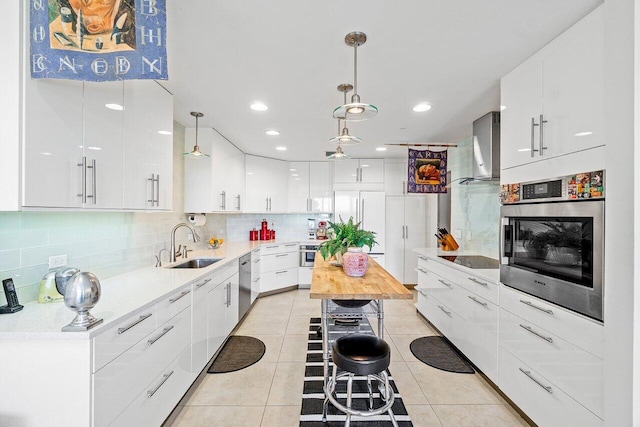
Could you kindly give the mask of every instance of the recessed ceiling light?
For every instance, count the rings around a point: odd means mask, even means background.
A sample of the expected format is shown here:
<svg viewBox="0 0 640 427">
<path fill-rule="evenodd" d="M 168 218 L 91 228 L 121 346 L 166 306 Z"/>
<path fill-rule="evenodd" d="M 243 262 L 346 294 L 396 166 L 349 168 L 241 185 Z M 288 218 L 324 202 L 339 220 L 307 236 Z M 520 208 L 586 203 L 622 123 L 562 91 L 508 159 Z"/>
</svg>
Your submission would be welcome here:
<svg viewBox="0 0 640 427">
<path fill-rule="evenodd" d="M 250 108 L 256 111 L 264 111 L 268 110 L 268 106 L 260 102 L 253 102 L 255 103 L 251 104 Z"/>
<path fill-rule="evenodd" d="M 297 177 L 300 175 L 298 174 L 293 174 L 290 176 Z"/>
<path fill-rule="evenodd" d="M 507 107 L 503 105 L 500 106 L 500 111 L 504 111 Z"/>
<path fill-rule="evenodd" d="M 253 175 L 253 172 L 248 172 L 245 174 L 249 175 Z"/>
<path fill-rule="evenodd" d="M 265 131 L 265 134 L 272 136 L 276 136 L 280 135 L 280 132 L 276 130 L 269 130 Z"/>
<path fill-rule="evenodd" d="M 385 147 L 378 147 L 377 146 L 376 151 L 385 151 L 388 149 Z"/>
<path fill-rule="evenodd" d="M 367 164 L 362 164 L 361 167 L 369 167 L 369 165 Z"/>
<path fill-rule="evenodd" d="M 160 130 L 156 133 L 163 135 L 171 135 L 172 133 L 172 132 L 164 130 Z"/>
<path fill-rule="evenodd" d="M 584 132 L 580 132 L 573 135 L 577 137 L 592 135 L 594 133 L 590 131 L 586 131 Z"/>
<path fill-rule="evenodd" d="M 297 169 L 293 168 L 291 168 L 290 171 L 293 172 L 297 171 Z"/>
<path fill-rule="evenodd" d="M 52 153 L 48 152 L 42 152 L 41 155 L 48 156 L 52 156 Z"/>
<path fill-rule="evenodd" d="M 287 149 L 287 148 L 283 146 L 280 146 L 276 147 L 276 150 L 281 151 L 286 151 Z"/>
<path fill-rule="evenodd" d="M 109 109 L 118 111 L 122 111 L 124 108 L 122 105 L 114 103 L 108 103 L 104 105 L 106 106 L 105 107 Z"/>
<path fill-rule="evenodd" d="M 424 112 L 429 110 L 433 107 L 429 104 L 425 103 L 421 103 L 412 108 L 414 112 Z"/>
</svg>

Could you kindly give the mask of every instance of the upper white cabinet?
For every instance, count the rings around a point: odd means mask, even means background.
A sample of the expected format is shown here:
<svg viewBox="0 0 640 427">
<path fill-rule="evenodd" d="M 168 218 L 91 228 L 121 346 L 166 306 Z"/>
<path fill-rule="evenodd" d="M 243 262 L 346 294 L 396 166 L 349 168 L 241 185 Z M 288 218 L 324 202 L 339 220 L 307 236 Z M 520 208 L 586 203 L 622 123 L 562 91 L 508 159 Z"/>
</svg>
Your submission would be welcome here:
<svg viewBox="0 0 640 427">
<path fill-rule="evenodd" d="M 198 144 L 202 152 L 211 156 L 200 158 L 185 157 L 185 212 L 210 212 L 241 211 L 246 209 L 244 201 L 244 153 L 212 128 L 198 128 Z M 186 128 L 185 133 L 185 151 L 191 151 L 195 143 L 195 128 Z"/>
<path fill-rule="evenodd" d="M 501 103 L 504 108 L 501 114 L 501 168 L 505 169 L 604 145 L 604 29 L 603 8 L 599 7 L 501 80 Z"/>
<path fill-rule="evenodd" d="M 334 173 L 334 183 L 384 183 L 384 160 L 380 159 L 345 159 L 335 162 Z"/>
<path fill-rule="evenodd" d="M 91 83 L 73 82 L 57 80 L 28 80 L 25 85 L 24 102 L 24 130 L 23 207 L 35 207 L 121 209 L 123 205 L 123 82 Z"/>
<path fill-rule="evenodd" d="M 124 209 L 172 210 L 173 188 L 173 104 L 172 95 L 154 81 L 143 81 L 133 80 L 124 82 L 124 138 L 126 154 L 124 158 L 124 180 L 126 188 L 124 192 Z"/>
<path fill-rule="evenodd" d="M 406 194 L 407 170 L 407 163 L 406 159 L 386 159 L 384 163 L 384 190 L 386 196 L 402 196 Z"/>
<path fill-rule="evenodd" d="M 332 205 L 333 196 L 331 174 L 331 162 L 289 162 L 288 209 L 289 212 L 312 212 L 317 213 L 328 212 L 332 212 Z"/>
<path fill-rule="evenodd" d="M 246 155 L 245 160 L 246 184 L 245 188 L 246 192 L 246 211 L 251 212 L 285 212 L 287 208 L 287 195 L 289 166 L 288 162 L 280 160 L 251 155 Z"/>
</svg>

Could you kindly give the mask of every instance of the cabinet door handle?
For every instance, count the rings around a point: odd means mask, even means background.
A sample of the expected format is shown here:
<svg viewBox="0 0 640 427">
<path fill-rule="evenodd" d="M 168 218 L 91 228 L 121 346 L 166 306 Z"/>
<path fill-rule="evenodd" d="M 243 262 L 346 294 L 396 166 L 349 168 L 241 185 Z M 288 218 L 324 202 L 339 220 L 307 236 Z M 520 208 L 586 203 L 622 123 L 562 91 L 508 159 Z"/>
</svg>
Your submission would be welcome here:
<svg viewBox="0 0 640 427">
<path fill-rule="evenodd" d="M 441 279 L 438 279 L 439 282 L 445 285 L 450 288 L 452 288 L 452 285 Z"/>
<path fill-rule="evenodd" d="M 404 241 L 405 237 L 405 228 L 406 227 L 402 226 L 402 238 Z"/>
<path fill-rule="evenodd" d="M 271 213 L 272 209 L 272 199 L 273 198 L 269 197 L 269 210 Z"/>
<path fill-rule="evenodd" d="M 553 339 L 551 337 L 547 337 L 535 331 L 530 327 L 525 325 L 520 324 L 519 326 L 522 328 L 544 340 L 550 343 L 553 343 Z"/>
<path fill-rule="evenodd" d="M 278 254 L 274 257 L 285 257 L 289 255 L 290 254 Z"/>
<path fill-rule="evenodd" d="M 86 187 L 86 175 L 87 171 L 86 156 L 82 156 L 82 162 L 76 165 L 82 168 L 81 181 L 81 194 L 77 194 L 79 195 L 77 196 L 82 198 L 82 203 L 85 204 L 87 200 Z"/>
<path fill-rule="evenodd" d="M 151 198 L 146 201 L 149 203 L 151 203 L 152 208 L 154 206 L 155 198 L 155 174 L 152 174 L 150 179 L 149 177 L 147 180 L 150 181 L 151 187 Z"/>
<path fill-rule="evenodd" d="M 118 334 L 122 334 L 126 332 L 130 329 L 137 325 L 151 316 L 152 316 L 152 312 L 147 314 L 141 315 L 138 319 L 134 321 L 130 324 L 124 327 L 116 329 Z"/>
<path fill-rule="evenodd" d="M 287 270 L 283 270 L 281 271 L 276 271 L 275 274 L 281 274 L 286 273 L 289 271 Z"/>
<path fill-rule="evenodd" d="M 94 205 L 97 203 L 97 198 L 96 191 L 97 187 L 96 180 L 96 161 L 94 158 L 91 163 L 91 166 L 86 166 L 86 168 L 91 168 L 92 170 L 92 194 L 85 197 L 90 198 L 91 198 Z"/>
<path fill-rule="evenodd" d="M 417 291 L 422 295 L 426 297 L 427 297 L 427 294 L 425 289 L 421 288 L 416 288 Z"/>
<path fill-rule="evenodd" d="M 226 198 L 226 193 L 227 192 L 223 191 L 220 193 L 221 199 L 220 206 L 221 210 L 225 210 Z"/>
<path fill-rule="evenodd" d="M 291 244 L 286 244 L 283 246 L 287 247 L 291 247 L 298 246 L 298 243 L 289 243 Z"/>
<path fill-rule="evenodd" d="M 260 259 L 257 259 L 252 262 L 256 263 L 259 263 L 260 261 Z"/>
<path fill-rule="evenodd" d="M 227 291 L 227 300 L 226 304 L 228 308 L 231 304 L 231 283 L 229 282 L 226 287 Z"/>
<path fill-rule="evenodd" d="M 531 144 L 530 150 L 531 148 L 530 156 L 534 158 L 534 153 L 539 151 L 535 149 L 534 136 L 534 131 L 535 127 L 540 125 L 535 123 L 535 118 L 531 117 L 531 135 L 530 146 Z"/>
<path fill-rule="evenodd" d="M 529 301 L 524 300 L 520 300 L 520 302 L 531 307 L 546 313 L 552 315 L 553 315 L 553 311 L 548 309 L 545 309 L 536 305 L 535 305 Z"/>
<path fill-rule="evenodd" d="M 356 206 L 356 222 L 359 222 L 359 207 L 360 203 L 359 198 L 356 198 L 356 202 L 355 200 Z"/>
<path fill-rule="evenodd" d="M 477 284 L 482 286 L 486 287 L 490 286 L 487 283 L 483 282 L 480 281 L 474 278 L 470 277 L 468 277 L 468 281 L 469 280 Z"/>
<path fill-rule="evenodd" d="M 521 368 L 519 368 L 520 371 L 542 388 L 550 394 L 554 393 L 553 392 L 552 387 L 544 385 L 544 384 L 532 376 L 531 372 L 525 370 Z"/>
<path fill-rule="evenodd" d="M 477 303 L 485 307 L 489 306 L 488 305 L 488 303 L 480 301 L 474 297 L 472 296 L 468 296 L 468 298 Z"/>
<path fill-rule="evenodd" d="M 547 149 L 548 148 L 544 146 L 544 124 L 548 121 L 543 119 L 543 114 L 540 114 L 540 132 L 539 144 L 540 142 L 539 155 L 542 156 L 543 154 L 543 150 Z"/>
<path fill-rule="evenodd" d="M 253 278 L 253 282 L 257 282 L 261 279 L 259 277 L 254 279 Z"/>
<path fill-rule="evenodd" d="M 422 267 L 418 267 L 414 269 L 416 270 L 414 271 L 422 272 L 420 273 L 428 274 L 428 271 L 421 268 Z"/>
<path fill-rule="evenodd" d="M 169 326 L 164 328 L 162 332 L 157 336 L 154 338 L 147 341 L 148 346 L 150 346 L 152 345 L 165 335 L 175 327 L 172 325 Z"/>
<path fill-rule="evenodd" d="M 409 239 L 409 234 L 408 225 L 405 225 L 406 231 L 406 239 Z"/>
<path fill-rule="evenodd" d="M 212 279 L 207 279 L 201 283 L 196 285 L 196 289 L 198 289 L 204 286 L 208 283 L 211 282 Z"/>
<path fill-rule="evenodd" d="M 170 304 L 172 304 L 174 303 L 185 296 L 191 292 L 187 290 L 188 291 L 183 291 L 180 295 L 174 298 L 170 299 L 169 300 Z"/>
<path fill-rule="evenodd" d="M 240 211 L 241 209 L 241 195 L 238 194 L 236 197 L 237 199 L 237 210 Z"/>
<path fill-rule="evenodd" d="M 407 182 L 408 181 L 402 181 L 402 194 L 406 194 Z"/>
<path fill-rule="evenodd" d="M 363 198 L 361 202 L 361 215 L 360 222 L 364 223 L 365 215 L 365 199 Z M 363 226 L 364 228 L 364 225 Z"/>
<path fill-rule="evenodd" d="M 160 182 L 160 174 L 156 175 L 156 187 L 157 185 L 156 192 L 156 197 L 155 202 L 157 207 L 159 207 Z"/>
<path fill-rule="evenodd" d="M 169 378 L 174 372 L 175 371 L 172 371 L 167 374 L 164 374 L 162 379 L 158 385 L 151 390 L 148 390 L 147 394 L 147 398 L 151 398 Z"/>
<path fill-rule="evenodd" d="M 269 209 L 269 200 L 268 196 L 265 200 L 266 202 L 266 206 L 265 211 L 268 211 Z"/>
<path fill-rule="evenodd" d="M 439 307 L 443 312 L 449 316 L 451 316 L 451 312 L 449 311 L 448 311 L 442 307 L 443 306 L 438 305 L 438 309 Z"/>
</svg>

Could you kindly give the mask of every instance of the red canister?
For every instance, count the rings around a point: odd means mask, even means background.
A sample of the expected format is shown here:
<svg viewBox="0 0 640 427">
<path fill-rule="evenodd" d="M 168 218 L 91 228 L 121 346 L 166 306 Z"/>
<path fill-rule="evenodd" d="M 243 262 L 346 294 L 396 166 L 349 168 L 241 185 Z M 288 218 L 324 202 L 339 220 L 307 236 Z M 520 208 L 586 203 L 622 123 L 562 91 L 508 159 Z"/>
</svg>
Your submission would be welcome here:
<svg viewBox="0 0 640 427">
<path fill-rule="evenodd" d="M 276 234 L 275 230 L 271 229 L 273 230 L 270 230 L 270 239 L 273 240 L 275 239 L 275 234 Z"/>
<path fill-rule="evenodd" d="M 258 230 L 254 228 L 254 229 L 249 231 L 249 235 L 250 241 L 254 241 L 258 240 Z"/>
<path fill-rule="evenodd" d="M 267 230 L 268 228 L 268 223 L 266 219 L 263 219 L 261 223 L 261 230 Z"/>
<path fill-rule="evenodd" d="M 266 228 L 259 230 L 259 234 L 260 240 L 270 240 L 270 230 Z"/>
</svg>

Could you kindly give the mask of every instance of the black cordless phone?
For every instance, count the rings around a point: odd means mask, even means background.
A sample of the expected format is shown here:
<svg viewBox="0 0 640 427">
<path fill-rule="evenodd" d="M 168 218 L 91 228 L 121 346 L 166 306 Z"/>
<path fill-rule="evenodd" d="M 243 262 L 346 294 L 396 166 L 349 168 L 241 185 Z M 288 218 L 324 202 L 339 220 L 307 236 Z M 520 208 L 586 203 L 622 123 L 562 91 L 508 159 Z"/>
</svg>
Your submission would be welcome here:
<svg viewBox="0 0 640 427">
<path fill-rule="evenodd" d="M 2 280 L 5 295 L 7 301 L 7 305 L 1 306 L 0 309 L 0 314 L 17 312 L 24 308 L 19 304 L 13 280 L 10 278 Z"/>
</svg>

